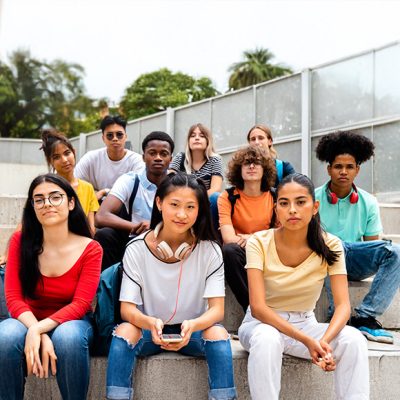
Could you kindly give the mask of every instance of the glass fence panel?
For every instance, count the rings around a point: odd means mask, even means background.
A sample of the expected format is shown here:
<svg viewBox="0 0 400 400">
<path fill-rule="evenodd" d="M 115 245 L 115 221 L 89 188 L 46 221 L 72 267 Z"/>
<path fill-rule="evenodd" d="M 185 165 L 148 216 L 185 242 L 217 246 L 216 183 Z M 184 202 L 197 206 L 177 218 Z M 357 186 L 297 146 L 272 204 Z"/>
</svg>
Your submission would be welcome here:
<svg viewBox="0 0 400 400">
<path fill-rule="evenodd" d="M 373 133 L 375 146 L 374 169 L 374 186 L 375 192 L 396 192 L 400 191 L 400 170 L 399 166 L 400 144 L 400 122 L 390 124 L 382 125 L 374 128 Z"/>
<path fill-rule="evenodd" d="M 127 125 L 126 130 L 126 132 L 128 137 L 127 141 L 131 142 L 130 143 L 130 147 L 128 143 L 127 147 L 136 152 L 140 154 L 142 153 L 141 147 L 140 132 L 140 122 L 135 122 Z"/>
<path fill-rule="evenodd" d="M 398 45 L 377 51 L 375 55 L 375 117 L 383 117 L 393 115 L 400 115 L 400 109 L 400 43 Z"/>
<path fill-rule="evenodd" d="M 175 149 L 175 154 L 184 151 L 186 143 L 186 140 L 189 128 L 196 123 L 200 123 L 204 124 L 207 128 L 211 129 L 211 99 L 210 102 L 206 102 L 196 105 L 191 106 L 186 108 L 176 110 L 174 116 L 175 120 L 174 133 Z"/>
<path fill-rule="evenodd" d="M 297 134 L 301 132 L 301 75 L 295 75 L 295 76 L 264 85 L 257 88 L 257 123 L 267 125 L 271 130 L 274 137 L 287 136 L 293 134 Z"/>
<path fill-rule="evenodd" d="M 250 127 L 254 125 L 255 120 L 255 116 L 253 96 L 253 91 L 251 87 L 250 89 L 236 94 L 215 99 L 212 103 L 212 130 L 216 147 L 219 149 L 229 148 L 235 146 L 243 146 L 246 142 L 246 134 Z"/>
<path fill-rule="evenodd" d="M 296 172 L 301 172 L 301 141 L 299 140 L 290 142 L 273 145 L 277 151 L 278 155 L 278 159 L 289 162 L 292 165 Z"/>
<path fill-rule="evenodd" d="M 312 130 L 324 129 L 341 125 L 350 124 L 366 120 L 373 118 L 373 52 L 365 55 L 324 67 L 318 68 L 312 72 Z"/>
<path fill-rule="evenodd" d="M 166 113 L 163 113 L 165 114 L 155 116 L 150 118 L 146 119 L 140 121 L 140 145 L 145 137 L 150 133 L 153 131 L 161 131 L 165 132 L 166 130 Z"/>
<path fill-rule="evenodd" d="M 88 135 L 86 139 L 86 152 L 88 151 L 97 149 L 102 147 L 105 145 L 102 139 L 102 134 L 100 131 L 99 133 L 93 134 Z"/>
</svg>

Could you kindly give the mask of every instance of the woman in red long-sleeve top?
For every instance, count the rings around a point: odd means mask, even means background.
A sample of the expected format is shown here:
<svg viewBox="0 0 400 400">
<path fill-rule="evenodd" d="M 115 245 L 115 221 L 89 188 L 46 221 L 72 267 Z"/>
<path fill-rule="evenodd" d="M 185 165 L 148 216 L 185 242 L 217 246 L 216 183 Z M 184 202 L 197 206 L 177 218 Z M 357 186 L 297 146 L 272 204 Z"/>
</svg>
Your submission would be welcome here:
<svg viewBox="0 0 400 400">
<path fill-rule="evenodd" d="M 12 317 L 0 323 L 0 400 L 23 399 L 25 378 L 27 374 L 33 374 L 41 378 L 49 376 L 49 369 L 56 376 L 63 400 L 86 399 L 89 380 L 89 349 L 93 340 L 93 329 L 88 314 L 91 310 L 91 303 L 95 295 L 100 275 L 102 252 L 100 245 L 92 240 L 87 220 L 74 190 L 66 180 L 54 174 L 46 174 L 35 178 L 30 187 L 24 210 L 22 224 L 22 232 L 15 233 L 11 239 L 5 281 L 6 303 Z"/>
</svg>

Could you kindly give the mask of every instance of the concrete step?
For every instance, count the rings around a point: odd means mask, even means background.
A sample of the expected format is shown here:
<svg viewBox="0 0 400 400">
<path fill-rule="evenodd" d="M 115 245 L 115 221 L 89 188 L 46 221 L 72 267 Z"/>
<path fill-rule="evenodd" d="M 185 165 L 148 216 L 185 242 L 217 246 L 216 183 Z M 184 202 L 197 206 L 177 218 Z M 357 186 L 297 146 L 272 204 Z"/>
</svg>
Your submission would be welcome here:
<svg viewBox="0 0 400 400">
<path fill-rule="evenodd" d="M 139 360 L 135 377 L 135 400 L 206 400 L 208 387 L 207 380 L 207 367 L 204 359 L 184 356 L 172 353 L 161 353 L 163 354 L 145 358 Z M 288 356 L 284 356 L 282 370 L 282 381 L 281 400 L 319 400 L 323 398 L 329 400 L 334 400 L 333 374 L 323 372 L 309 361 Z M 400 368 L 400 336 L 397 336 L 395 345 L 385 345 L 369 343 L 369 356 L 371 393 L 370 400 L 393 400 L 398 399 L 400 388 L 399 372 Z M 247 352 L 243 349 L 238 341 L 232 341 L 235 373 L 235 382 L 238 392 L 238 400 L 250 400 L 247 376 Z M 45 380 L 29 377 L 27 381 L 24 400 L 35 400 L 39 399 L 54 400 L 62 400 L 54 377 Z M 107 362 L 106 358 L 94 357 L 91 362 L 91 377 L 88 400 L 105 399 L 105 381 Z"/>
<path fill-rule="evenodd" d="M 15 229 L 15 225 L 0 225 L 0 255 L 4 254 L 6 247 L 10 237 L 14 231 Z"/>
<path fill-rule="evenodd" d="M 23 208 L 26 201 L 26 196 L 14 196 L 11 195 L 7 196 L 0 196 L 0 225 L 17 225 L 21 221 Z"/>
<path fill-rule="evenodd" d="M 379 203 L 381 219 L 385 234 L 399 234 L 400 226 L 400 204 L 396 203 Z"/>
<path fill-rule="evenodd" d="M 17 195 L 26 196 L 30 184 L 34 178 L 40 174 L 47 173 L 48 169 L 46 165 L 44 156 L 41 165 L 29 164 L 7 163 L 0 163 L 0 172 L 1 180 L 0 195 Z"/>
<path fill-rule="evenodd" d="M 391 240 L 393 243 L 400 244 L 400 234 L 383 234 L 383 236 L 382 237 L 386 239 Z"/>
<path fill-rule="evenodd" d="M 228 285 L 226 285 L 225 314 L 224 325 L 227 330 L 231 332 L 237 331 L 243 319 L 244 313 L 234 296 Z M 400 291 L 398 291 L 392 303 L 386 311 L 383 316 L 378 318 L 384 327 L 390 329 L 400 329 Z M 358 305 L 368 292 L 371 284 L 372 279 L 371 279 L 359 282 L 349 282 L 350 301 L 352 306 L 352 312 L 354 311 L 354 307 Z M 317 303 L 315 313 L 318 321 L 325 322 L 327 318 L 328 301 L 325 290 L 323 287 L 320 298 Z"/>
</svg>

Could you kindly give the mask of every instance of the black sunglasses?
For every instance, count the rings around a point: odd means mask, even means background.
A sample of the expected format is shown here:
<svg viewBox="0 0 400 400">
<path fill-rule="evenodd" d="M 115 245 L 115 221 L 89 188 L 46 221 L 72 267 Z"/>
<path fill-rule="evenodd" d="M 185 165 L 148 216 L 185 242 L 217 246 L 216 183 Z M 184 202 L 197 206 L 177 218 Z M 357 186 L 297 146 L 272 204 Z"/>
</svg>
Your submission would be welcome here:
<svg viewBox="0 0 400 400">
<path fill-rule="evenodd" d="M 116 135 L 116 137 L 119 141 L 120 140 L 125 136 L 125 133 L 120 131 L 114 133 L 112 132 L 107 133 L 105 136 L 109 141 L 113 140 Z"/>
</svg>

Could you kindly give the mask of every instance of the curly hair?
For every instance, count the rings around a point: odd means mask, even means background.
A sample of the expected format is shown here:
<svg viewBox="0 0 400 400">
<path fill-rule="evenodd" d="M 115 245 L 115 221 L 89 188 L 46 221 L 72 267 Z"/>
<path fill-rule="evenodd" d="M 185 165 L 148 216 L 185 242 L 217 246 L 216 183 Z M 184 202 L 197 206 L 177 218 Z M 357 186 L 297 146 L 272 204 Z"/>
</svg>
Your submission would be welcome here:
<svg viewBox="0 0 400 400">
<path fill-rule="evenodd" d="M 242 165 L 245 163 L 250 163 L 256 161 L 261 163 L 263 170 L 263 174 L 261 182 L 261 191 L 266 192 L 272 188 L 275 182 L 277 173 L 274 160 L 269 156 L 263 148 L 258 147 L 248 146 L 235 152 L 228 164 L 227 178 L 230 184 L 241 190 L 244 190 L 244 181 L 242 175 Z"/>
<path fill-rule="evenodd" d="M 339 131 L 323 136 L 320 140 L 316 148 L 316 155 L 319 160 L 332 164 L 336 157 L 343 154 L 349 154 L 354 157 L 358 165 L 370 159 L 374 154 L 375 146 L 371 140 L 364 136 L 353 131 Z"/>
</svg>

